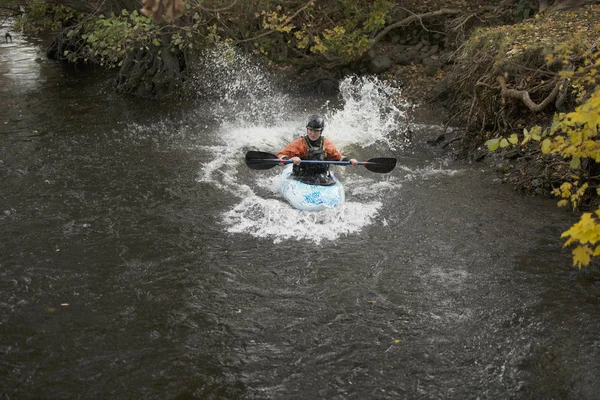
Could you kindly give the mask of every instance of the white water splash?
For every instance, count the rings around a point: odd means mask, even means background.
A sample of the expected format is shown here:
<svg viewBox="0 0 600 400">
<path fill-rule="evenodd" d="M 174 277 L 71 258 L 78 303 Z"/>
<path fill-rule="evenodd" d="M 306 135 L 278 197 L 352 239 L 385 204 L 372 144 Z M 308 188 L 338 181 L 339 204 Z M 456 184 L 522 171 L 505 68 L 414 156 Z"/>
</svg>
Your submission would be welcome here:
<svg viewBox="0 0 600 400">
<path fill-rule="evenodd" d="M 344 108 L 327 115 L 329 124 L 327 135 L 342 145 L 355 144 L 365 147 L 378 143 L 382 143 L 391 150 L 396 150 L 410 143 L 406 134 L 407 128 L 407 112 L 412 106 L 402 98 L 400 89 L 392 86 L 388 83 L 381 81 L 375 77 L 348 77 L 340 83 L 340 91 L 344 101 Z"/>
<path fill-rule="evenodd" d="M 460 170 L 442 168 L 442 166 L 437 167 L 435 166 L 428 166 L 424 168 L 408 168 L 410 167 L 399 165 L 398 169 L 407 172 L 404 176 L 404 181 L 422 180 L 426 180 L 433 177 L 442 176 L 453 176 L 461 172 Z"/>
<path fill-rule="evenodd" d="M 245 153 L 250 149 L 276 153 L 294 138 L 304 134 L 308 114 L 321 113 L 326 119 L 325 136 L 331 139 L 342 153 L 350 155 L 369 146 L 376 146 L 381 153 L 366 157 L 393 156 L 393 151 L 407 142 L 404 133 L 407 127 L 405 111 L 409 104 L 402 102 L 400 91 L 375 78 L 348 78 L 341 83 L 342 106 L 331 110 L 329 101 L 324 100 L 309 110 L 295 104 L 286 96 L 277 93 L 270 85 L 271 79 L 265 72 L 239 55 L 221 61 L 215 52 L 211 64 L 218 66 L 219 86 L 214 88 L 215 78 L 201 86 L 223 94 L 213 108 L 222 124 L 212 134 L 211 145 L 203 146 L 203 150 L 210 152 L 212 159 L 201 166 L 197 179 L 199 183 L 210 185 L 237 199 L 237 203 L 221 215 L 222 224 L 228 232 L 270 239 L 277 243 L 287 240 L 307 240 L 320 244 L 324 239 L 333 241 L 342 236 L 358 233 L 370 224 L 384 223 L 379 216 L 388 192 L 402 187 L 399 183 L 387 175 L 367 173 L 348 167 L 332 167 L 346 188 L 346 203 L 336 208 L 318 212 L 301 211 L 292 208 L 278 193 L 281 169 L 277 167 L 270 170 L 254 171 L 242 166 Z M 232 163 L 232 159 L 238 159 L 240 163 Z"/>
<path fill-rule="evenodd" d="M 221 44 L 204 54 L 197 66 L 199 70 L 193 80 L 195 88 L 201 97 L 211 99 L 211 111 L 220 121 L 242 126 L 259 124 L 267 127 L 271 122 L 274 115 L 280 118 L 286 118 L 288 114 L 289 96 L 278 91 L 275 87 L 271 78 L 260 65 L 241 53 L 233 47 L 226 44 Z"/>
</svg>

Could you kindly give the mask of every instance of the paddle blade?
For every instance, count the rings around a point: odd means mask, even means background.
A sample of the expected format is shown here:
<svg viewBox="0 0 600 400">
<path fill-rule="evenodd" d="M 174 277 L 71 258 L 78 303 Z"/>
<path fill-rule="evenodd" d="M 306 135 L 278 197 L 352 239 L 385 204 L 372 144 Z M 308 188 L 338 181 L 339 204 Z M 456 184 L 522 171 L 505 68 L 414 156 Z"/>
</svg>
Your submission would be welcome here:
<svg viewBox="0 0 600 400">
<path fill-rule="evenodd" d="M 245 158 L 245 162 L 248 167 L 252 169 L 259 170 L 263 170 L 270 169 L 277 165 L 278 165 L 279 161 L 276 155 L 270 153 L 258 151 L 247 151 Z"/>
<path fill-rule="evenodd" d="M 392 171 L 395 167 L 397 162 L 396 158 L 374 158 L 369 160 L 364 164 L 365 168 L 372 172 L 381 173 L 388 173 Z"/>
</svg>

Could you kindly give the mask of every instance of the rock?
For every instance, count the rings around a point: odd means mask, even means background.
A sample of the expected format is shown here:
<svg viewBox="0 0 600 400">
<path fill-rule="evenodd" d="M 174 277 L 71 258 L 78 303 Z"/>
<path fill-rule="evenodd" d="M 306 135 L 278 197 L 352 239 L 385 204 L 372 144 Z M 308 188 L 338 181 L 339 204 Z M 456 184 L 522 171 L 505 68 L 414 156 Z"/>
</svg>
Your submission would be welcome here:
<svg viewBox="0 0 600 400">
<path fill-rule="evenodd" d="M 390 41 L 393 44 L 395 44 L 399 42 L 401 38 L 400 35 L 399 35 L 396 34 L 391 36 Z"/>
<path fill-rule="evenodd" d="M 449 92 L 449 88 L 450 82 L 446 75 L 432 88 L 431 92 L 432 98 L 435 98 L 441 101 L 446 100 L 444 99 L 448 98 Z"/>
<path fill-rule="evenodd" d="M 317 92 L 321 93 L 322 94 L 330 95 L 338 93 L 339 89 L 339 85 L 338 82 L 333 79 L 329 78 L 324 78 L 317 81 Z"/>
<path fill-rule="evenodd" d="M 414 62 L 418 62 L 420 59 L 420 54 L 419 52 L 414 50 L 415 49 L 410 49 L 410 50 L 403 52 L 399 54 L 395 57 L 395 61 L 397 64 L 404 65 L 408 65 Z"/>
<path fill-rule="evenodd" d="M 374 74 L 378 74 L 387 71 L 392 65 L 392 60 L 388 56 L 384 55 L 382 56 L 378 56 L 372 59 L 369 64 L 369 71 Z"/>
<path fill-rule="evenodd" d="M 341 75 L 345 77 L 348 76 L 354 75 L 354 71 L 350 68 L 349 67 L 345 67 L 341 69 Z"/>
<path fill-rule="evenodd" d="M 432 140 L 431 139 L 426 141 L 427 144 L 431 146 L 433 146 L 437 145 L 445 140 L 445 136 L 443 133 L 436 138 Z"/>
<path fill-rule="evenodd" d="M 424 45 L 422 42 L 417 43 L 414 47 L 413 46 L 414 50 L 418 50 L 417 51 L 421 49 Z"/>
<path fill-rule="evenodd" d="M 438 71 L 438 67 L 431 65 L 429 65 L 424 72 L 426 76 L 431 77 L 435 76 L 435 75 Z"/>
<path fill-rule="evenodd" d="M 442 64 L 442 65 L 449 64 L 451 61 L 450 57 L 451 59 L 452 53 L 450 52 L 442 52 L 439 57 L 439 59 Z"/>
<path fill-rule="evenodd" d="M 439 60 L 436 60 L 430 57 L 426 57 L 420 62 L 424 65 L 437 68 L 441 67 L 441 62 L 440 64 Z"/>
<path fill-rule="evenodd" d="M 402 44 L 397 44 L 392 48 L 391 52 L 394 54 L 397 54 L 403 52 L 407 49 L 407 46 Z"/>
</svg>

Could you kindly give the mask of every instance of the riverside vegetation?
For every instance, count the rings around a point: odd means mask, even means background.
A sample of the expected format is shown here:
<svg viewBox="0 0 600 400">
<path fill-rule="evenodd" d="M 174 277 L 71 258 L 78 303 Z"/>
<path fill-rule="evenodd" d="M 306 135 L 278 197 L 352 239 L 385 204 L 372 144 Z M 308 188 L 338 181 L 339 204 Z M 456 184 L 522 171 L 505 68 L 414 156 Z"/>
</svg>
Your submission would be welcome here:
<svg viewBox="0 0 600 400">
<path fill-rule="evenodd" d="M 108 0 L 100 4 L 79 0 L 0 0 L 2 14 L 17 16 L 16 28 L 35 33 L 45 29 L 55 32 L 55 39 L 48 53 L 51 58 L 76 63 L 92 63 L 117 70 L 116 90 L 138 96 L 165 97 L 185 95 L 188 79 L 202 64 L 202 51 L 226 43 L 221 49 L 236 48 L 263 59 L 269 66 L 299 78 L 305 86 L 317 90 L 335 90 L 335 84 L 344 75 L 369 73 L 403 84 L 405 93 L 413 100 L 439 104 L 448 110 L 448 123 L 462 127 L 454 136 L 435 139 L 435 145 L 451 146 L 459 156 L 477 160 L 492 160 L 505 180 L 523 192 L 558 197 L 558 205 L 584 211 L 579 221 L 563 234 L 566 246 L 573 245 L 573 264 L 579 268 L 589 265 L 600 252 L 600 95 L 599 84 L 600 54 L 600 2 L 587 0 L 417 1 L 358 0 L 353 2 L 295 1 L 145 0 L 141 10 L 136 0 Z"/>
</svg>

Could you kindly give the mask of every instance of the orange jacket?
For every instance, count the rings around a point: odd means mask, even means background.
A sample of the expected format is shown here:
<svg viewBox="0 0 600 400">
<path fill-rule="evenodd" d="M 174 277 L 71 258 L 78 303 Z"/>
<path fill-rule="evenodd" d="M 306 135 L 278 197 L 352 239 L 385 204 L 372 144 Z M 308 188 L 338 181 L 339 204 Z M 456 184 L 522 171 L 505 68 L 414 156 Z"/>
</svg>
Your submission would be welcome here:
<svg viewBox="0 0 600 400">
<path fill-rule="evenodd" d="M 279 159 L 283 156 L 287 156 L 289 158 L 296 156 L 300 157 L 301 159 L 309 156 L 309 151 L 305 141 L 304 137 L 299 137 L 301 138 L 296 139 L 290 143 L 282 150 L 276 155 Z M 323 136 L 324 141 L 323 145 L 323 149 L 326 154 L 326 160 L 333 161 L 338 161 L 342 160 L 343 156 L 335 147 L 332 141 L 324 137 Z"/>
</svg>

